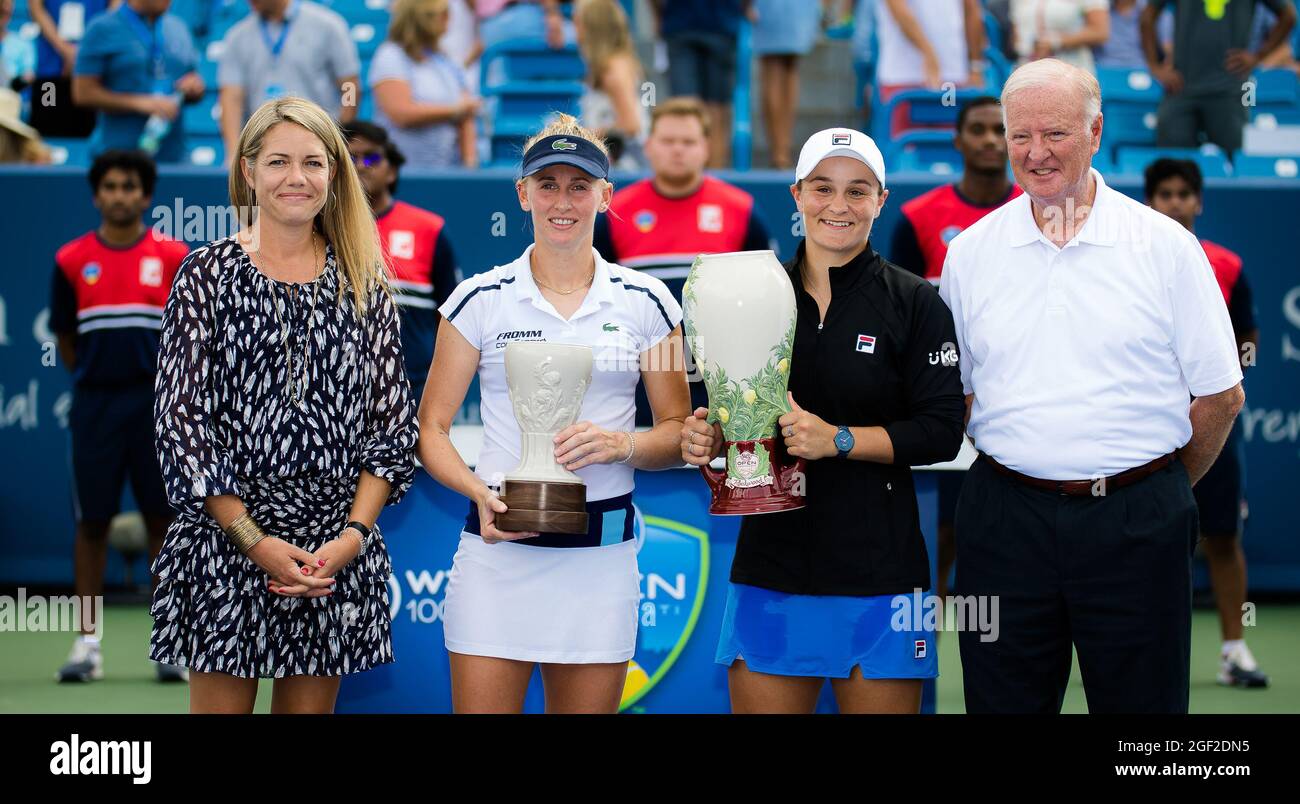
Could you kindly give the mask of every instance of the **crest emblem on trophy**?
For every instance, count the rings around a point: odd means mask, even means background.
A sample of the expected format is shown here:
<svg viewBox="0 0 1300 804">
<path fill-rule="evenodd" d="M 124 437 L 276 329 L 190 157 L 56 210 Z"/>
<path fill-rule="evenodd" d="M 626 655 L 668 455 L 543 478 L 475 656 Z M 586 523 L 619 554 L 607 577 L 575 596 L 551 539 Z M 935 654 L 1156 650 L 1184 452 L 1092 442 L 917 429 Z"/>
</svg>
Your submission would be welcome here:
<svg viewBox="0 0 1300 804">
<path fill-rule="evenodd" d="M 683 293 L 684 324 L 689 347 L 703 376 L 709 398 L 709 422 L 722 425 L 726 471 L 700 467 L 713 493 L 709 513 L 731 515 L 766 513 L 802 508 L 805 503 L 794 491 L 794 481 L 804 473 L 803 459 L 790 460 L 777 436 L 777 420 L 790 409 L 787 392 L 796 317 L 795 294 L 787 274 L 771 250 L 699 255 L 692 266 Z"/>
</svg>

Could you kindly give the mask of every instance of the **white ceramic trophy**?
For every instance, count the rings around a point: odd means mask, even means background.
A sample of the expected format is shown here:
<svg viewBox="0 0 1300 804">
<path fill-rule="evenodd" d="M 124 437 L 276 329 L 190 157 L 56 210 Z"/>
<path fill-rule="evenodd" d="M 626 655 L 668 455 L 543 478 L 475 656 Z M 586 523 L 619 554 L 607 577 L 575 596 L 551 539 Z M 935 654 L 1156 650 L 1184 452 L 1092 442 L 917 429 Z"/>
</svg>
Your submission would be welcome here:
<svg viewBox="0 0 1300 804">
<path fill-rule="evenodd" d="M 593 351 L 590 347 L 539 342 L 511 342 L 505 349 L 505 367 L 510 399 L 521 433 L 521 459 L 519 465 L 504 477 L 500 496 L 510 510 L 496 517 L 496 526 L 504 531 L 586 534 L 588 529 L 585 483 L 555 460 L 553 437 L 578 419 L 585 393 L 591 382 Z"/>
<path fill-rule="evenodd" d="M 683 291 L 685 328 L 691 353 L 700 369 L 709 395 L 709 421 L 722 424 L 726 472 L 701 467 L 712 491 L 711 514 L 756 514 L 803 508 L 802 488 L 796 488 L 796 479 L 803 476 L 803 460 L 789 461 L 776 432 L 778 418 L 791 409 L 786 396 L 796 319 L 795 295 L 788 275 L 771 250 L 699 255 L 692 267 Z"/>
</svg>

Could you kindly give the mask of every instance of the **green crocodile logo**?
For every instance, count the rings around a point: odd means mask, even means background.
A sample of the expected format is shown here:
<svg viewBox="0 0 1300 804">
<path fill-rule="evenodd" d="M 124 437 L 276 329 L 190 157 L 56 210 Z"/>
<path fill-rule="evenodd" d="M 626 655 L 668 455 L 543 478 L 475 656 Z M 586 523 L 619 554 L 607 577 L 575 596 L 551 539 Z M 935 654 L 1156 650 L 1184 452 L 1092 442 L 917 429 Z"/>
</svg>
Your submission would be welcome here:
<svg viewBox="0 0 1300 804">
<path fill-rule="evenodd" d="M 620 331 L 618 326 L 612 323 L 606 322 L 608 323 L 603 324 L 602 329 L 605 332 L 615 332 Z"/>
<path fill-rule="evenodd" d="M 574 151 L 577 147 L 576 143 L 564 139 L 560 139 L 553 142 L 551 146 L 553 150 L 562 151 Z"/>
</svg>

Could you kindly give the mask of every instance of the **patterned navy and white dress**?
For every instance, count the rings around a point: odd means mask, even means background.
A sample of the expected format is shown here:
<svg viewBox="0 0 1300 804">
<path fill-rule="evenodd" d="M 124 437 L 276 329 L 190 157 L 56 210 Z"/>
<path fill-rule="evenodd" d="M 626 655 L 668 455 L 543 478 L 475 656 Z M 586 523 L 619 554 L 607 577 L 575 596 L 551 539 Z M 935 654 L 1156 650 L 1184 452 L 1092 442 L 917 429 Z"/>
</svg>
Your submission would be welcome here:
<svg viewBox="0 0 1300 804">
<path fill-rule="evenodd" d="M 289 284 L 261 274 L 232 236 L 193 251 L 181 266 L 165 308 L 156 387 L 156 443 L 169 499 L 178 512 L 152 569 L 159 582 L 152 601 L 151 658 L 160 662 L 243 677 L 326 676 L 362 671 L 392 661 L 387 585 L 392 566 L 377 526 L 359 556 L 338 572 L 333 594 L 318 598 L 282 597 L 267 590 L 267 573 L 236 549 L 203 506 L 207 495 L 237 494 L 265 532 L 312 552 L 338 535 L 347 521 L 362 468 L 391 483 L 390 505 L 398 501 L 413 482 L 417 422 L 403 363 L 396 305 L 382 289 L 374 290 L 365 318 L 358 321 L 349 284 L 327 246 L 325 270 L 314 283 Z M 301 403 L 291 401 L 285 333 L 297 376 L 305 353 L 308 371 Z M 317 284 L 319 289 L 309 338 L 307 328 Z"/>
</svg>

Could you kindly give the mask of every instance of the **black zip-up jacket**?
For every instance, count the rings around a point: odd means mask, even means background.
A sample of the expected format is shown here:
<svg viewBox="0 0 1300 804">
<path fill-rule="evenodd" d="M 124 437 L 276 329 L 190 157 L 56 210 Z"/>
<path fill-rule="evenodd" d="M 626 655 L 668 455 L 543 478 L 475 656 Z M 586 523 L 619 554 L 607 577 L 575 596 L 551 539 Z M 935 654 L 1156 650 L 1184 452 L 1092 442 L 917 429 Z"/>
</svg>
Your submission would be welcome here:
<svg viewBox="0 0 1300 804">
<path fill-rule="evenodd" d="M 846 265 L 830 269 L 832 298 L 823 322 L 816 302 L 804 288 L 799 269 L 806 251 L 802 242 L 793 260 L 784 264 L 795 290 L 797 315 L 789 388 L 799 406 L 836 426 L 884 426 L 894 446 L 893 465 L 834 457 L 807 462 L 805 509 L 743 517 L 730 581 L 795 594 L 865 596 L 908 593 L 929 587 L 929 562 L 920 527 L 911 467 L 950 460 L 959 452 L 963 436 L 964 401 L 952 315 L 932 284 L 886 261 L 868 245 L 862 254 Z"/>
</svg>

